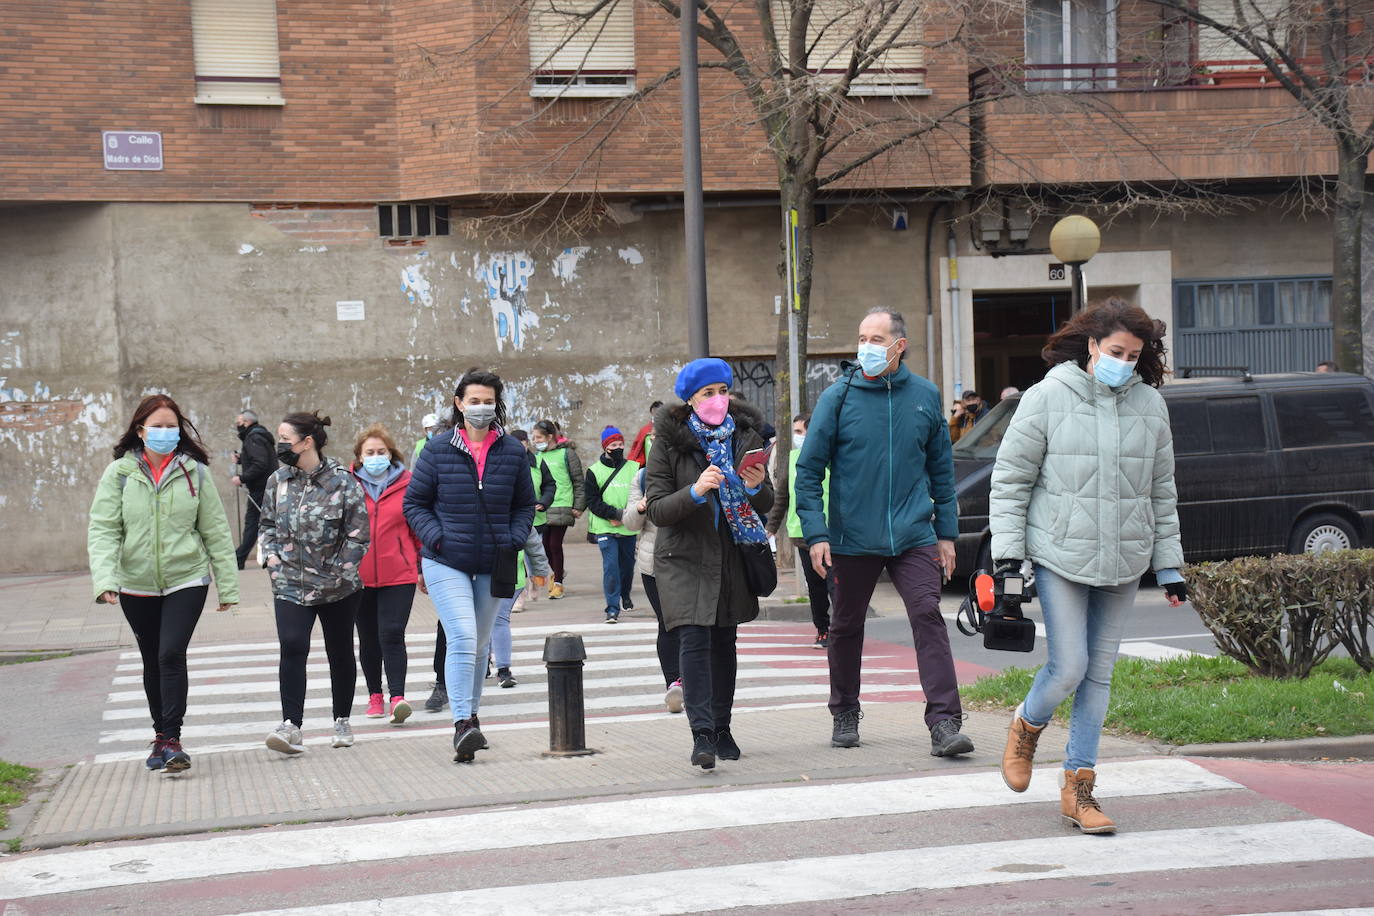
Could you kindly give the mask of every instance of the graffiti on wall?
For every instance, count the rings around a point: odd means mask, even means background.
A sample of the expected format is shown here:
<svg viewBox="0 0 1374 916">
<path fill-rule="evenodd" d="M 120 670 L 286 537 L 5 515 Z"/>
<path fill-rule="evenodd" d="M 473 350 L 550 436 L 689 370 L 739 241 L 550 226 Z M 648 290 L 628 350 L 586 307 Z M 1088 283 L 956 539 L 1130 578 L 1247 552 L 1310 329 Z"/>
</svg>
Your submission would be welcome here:
<svg viewBox="0 0 1374 916">
<path fill-rule="evenodd" d="M 491 312 L 498 351 L 504 352 L 508 345 L 517 350 L 523 349 L 528 329 L 539 326 L 539 315 L 528 306 L 529 285 L 535 271 L 535 261 L 524 251 L 491 254 L 485 262 L 479 262 L 476 271 L 477 279 L 485 285 L 485 292 Z"/>
</svg>

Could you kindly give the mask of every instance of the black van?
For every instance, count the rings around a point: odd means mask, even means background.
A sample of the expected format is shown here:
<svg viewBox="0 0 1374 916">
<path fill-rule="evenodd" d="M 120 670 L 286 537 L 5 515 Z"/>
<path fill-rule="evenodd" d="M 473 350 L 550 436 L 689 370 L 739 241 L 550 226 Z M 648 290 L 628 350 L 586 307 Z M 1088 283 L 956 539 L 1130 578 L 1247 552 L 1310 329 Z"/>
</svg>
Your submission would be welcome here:
<svg viewBox="0 0 1374 916">
<path fill-rule="evenodd" d="M 1179 516 L 1186 559 L 1191 562 L 1251 555 L 1353 548 L 1374 543 L 1374 381 L 1358 374 L 1310 373 L 1174 379 L 1161 388 L 1169 409 L 1175 449 Z M 999 403 L 953 447 L 959 512 L 958 569 L 963 575 L 990 564 L 988 517 L 990 479 L 997 450 L 1020 400 L 1017 395 Z"/>
</svg>

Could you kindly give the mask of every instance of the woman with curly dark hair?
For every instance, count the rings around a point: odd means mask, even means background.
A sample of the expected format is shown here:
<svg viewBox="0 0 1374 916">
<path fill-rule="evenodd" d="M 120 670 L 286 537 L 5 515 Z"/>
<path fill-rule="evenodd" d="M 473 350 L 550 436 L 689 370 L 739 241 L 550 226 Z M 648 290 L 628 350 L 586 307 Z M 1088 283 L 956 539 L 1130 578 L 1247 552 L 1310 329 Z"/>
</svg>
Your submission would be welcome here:
<svg viewBox="0 0 1374 916">
<path fill-rule="evenodd" d="M 1107 708 L 1115 659 L 1142 575 L 1152 569 L 1175 607 L 1187 599 L 1174 482 L 1174 458 L 1168 410 L 1157 388 L 1166 379 L 1164 325 L 1125 301 L 1114 298 L 1072 317 L 1042 351 L 1051 371 L 1025 393 L 998 452 L 991 482 L 990 525 L 997 578 L 1021 574 L 1024 561 L 1031 560 L 1044 618 L 1048 659 L 1012 718 L 1001 771 L 1008 788 L 1021 793 L 1028 788 L 1037 740 L 1062 699 L 1074 697 L 1063 771 L 1060 780 L 1062 817 L 1085 833 L 1112 833 L 1117 828 L 1093 796 L 1097 748 Z"/>
</svg>

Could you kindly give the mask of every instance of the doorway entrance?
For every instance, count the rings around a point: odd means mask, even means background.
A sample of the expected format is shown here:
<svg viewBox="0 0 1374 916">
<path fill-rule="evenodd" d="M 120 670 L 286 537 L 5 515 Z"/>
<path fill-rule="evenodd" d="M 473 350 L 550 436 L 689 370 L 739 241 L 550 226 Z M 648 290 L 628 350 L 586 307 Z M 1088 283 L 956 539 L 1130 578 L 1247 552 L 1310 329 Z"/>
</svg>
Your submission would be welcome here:
<svg viewBox="0 0 1374 916">
<path fill-rule="evenodd" d="M 1070 314 L 1070 295 L 1066 291 L 976 292 L 973 297 L 976 389 L 988 403 L 995 403 L 1004 387 L 1013 386 L 1023 391 L 1043 378 L 1046 368 L 1040 353 L 1047 339 Z"/>
</svg>

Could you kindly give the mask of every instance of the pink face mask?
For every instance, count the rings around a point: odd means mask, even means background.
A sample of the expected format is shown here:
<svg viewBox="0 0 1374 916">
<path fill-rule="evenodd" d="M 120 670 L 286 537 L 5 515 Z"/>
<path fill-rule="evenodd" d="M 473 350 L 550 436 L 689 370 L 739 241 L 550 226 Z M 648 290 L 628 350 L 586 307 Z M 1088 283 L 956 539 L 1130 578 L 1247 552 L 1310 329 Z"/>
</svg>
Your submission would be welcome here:
<svg viewBox="0 0 1374 916">
<path fill-rule="evenodd" d="M 719 426 L 724 420 L 728 414 L 729 398 L 728 393 L 704 398 L 695 405 L 694 411 L 703 422 L 711 426 Z"/>
</svg>

